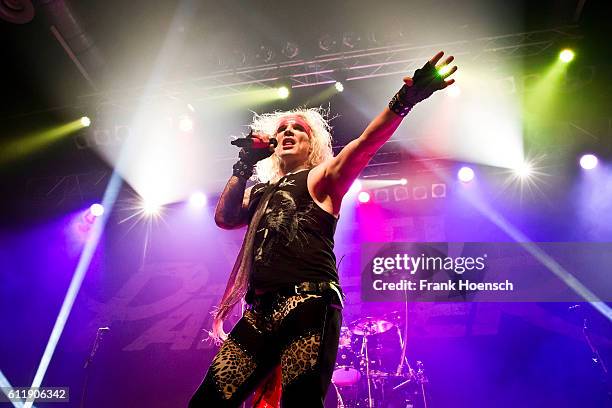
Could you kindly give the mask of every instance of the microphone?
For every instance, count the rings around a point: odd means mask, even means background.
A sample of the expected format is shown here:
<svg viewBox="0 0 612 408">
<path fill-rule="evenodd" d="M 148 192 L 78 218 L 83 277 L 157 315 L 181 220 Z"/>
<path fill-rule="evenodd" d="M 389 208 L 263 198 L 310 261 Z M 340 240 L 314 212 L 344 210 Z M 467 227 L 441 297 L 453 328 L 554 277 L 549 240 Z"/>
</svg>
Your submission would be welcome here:
<svg viewBox="0 0 612 408">
<path fill-rule="evenodd" d="M 270 138 L 268 143 L 264 142 L 257 138 L 251 137 L 244 137 L 242 138 L 238 138 L 229 142 L 233 145 L 241 148 L 252 149 L 264 149 L 268 148 L 272 145 L 275 149 L 278 144 L 277 138 Z"/>
</svg>

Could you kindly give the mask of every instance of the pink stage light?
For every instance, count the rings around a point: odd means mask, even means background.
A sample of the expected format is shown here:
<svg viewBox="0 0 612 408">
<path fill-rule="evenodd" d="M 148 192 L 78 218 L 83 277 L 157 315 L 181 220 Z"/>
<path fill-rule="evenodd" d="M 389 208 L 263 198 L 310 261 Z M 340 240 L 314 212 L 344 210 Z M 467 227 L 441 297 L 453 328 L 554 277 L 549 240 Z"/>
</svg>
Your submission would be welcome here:
<svg viewBox="0 0 612 408">
<path fill-rule="evenodd" d="M 90 206 L 90 210 L 91 214 L 95 217 L 98 217 L 104 214 L 104 208 L 101 204 L 97 203 L 95 203 Z"/>
<path fill-rule="evenodd" d="M 358 195 L 358 201 L 362 203 L 366 203 L 370 201 L 370 195 L 369 193 L 365 191 L 361 191 Z"/>
<path fill-rule="evenodd" d="M 597 165 L 598 163 L 598 159 L 595 155 L 591 154 L 584 154 L 580 159 L 580 165 L 583 169 L 588 170 L 594 169 Z"/>
<path fill-rule="evenodd" d="M 473 180 L 474 176 L 474 172 L 470 167 L 464 166 L 458 171 L 457 176 L 459 180 L 465 183 L 467 183 Z"/>
</svg>

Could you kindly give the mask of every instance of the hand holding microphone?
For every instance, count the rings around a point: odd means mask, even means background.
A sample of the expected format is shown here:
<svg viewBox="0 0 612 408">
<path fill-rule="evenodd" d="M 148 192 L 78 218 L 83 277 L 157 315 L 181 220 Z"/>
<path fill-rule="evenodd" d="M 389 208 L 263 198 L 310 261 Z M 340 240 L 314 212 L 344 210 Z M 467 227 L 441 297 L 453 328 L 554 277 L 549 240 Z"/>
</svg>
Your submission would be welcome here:
<svg viewBox="0 0 612 408">
<path fill-rule="evenodd" d="M 239 138 L 231 141 L 230 143 L 238 147 L 249 149 L 263 149 L 272 148 L 272 153 L 274 148 L 278 145 L 278 139 L 264 135 L 254 134 L 252 130 L 247 137 Z"/>
<path fill-rule="evenodd" d="M 233 175 L 246 180 L 252 176 L 253 172 L 253 168 L 257 162 L 266 158 L 272 155 L 278 143 L 276 139 L 264 134 L 254 133 L 252 130 L 247 137 L 236 139 L 230 142 L 231 144 L 242 148 L 239 153 L 239 161 L 233 165 Z"/>
</svg>

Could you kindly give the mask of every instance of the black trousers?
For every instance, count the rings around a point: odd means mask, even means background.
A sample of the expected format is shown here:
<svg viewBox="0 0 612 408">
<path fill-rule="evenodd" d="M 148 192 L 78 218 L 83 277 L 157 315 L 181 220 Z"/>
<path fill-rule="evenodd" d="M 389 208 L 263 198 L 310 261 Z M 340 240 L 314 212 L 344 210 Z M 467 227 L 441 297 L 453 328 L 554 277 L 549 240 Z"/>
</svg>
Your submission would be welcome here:
<svg viewBox="0 0 612 408">
<path fill-rule="evenodd" d="M 279 363 L 282 375 L 282 392 L 281 407 L 286 408 L 306 407 L 311 408 L 323 407 L 323 403 L 331 378 L 335 362 L 342 319 L 341 302 L 332 290 L 321 293 L 305 293 L 294 295 L 267 294 L 256 297 L 254 303 L 245 313 L 235 326 L 213 360 L 204 380 L 191 399 L 188 408 L 213 407 L 238 407 Z"/>
</svg>

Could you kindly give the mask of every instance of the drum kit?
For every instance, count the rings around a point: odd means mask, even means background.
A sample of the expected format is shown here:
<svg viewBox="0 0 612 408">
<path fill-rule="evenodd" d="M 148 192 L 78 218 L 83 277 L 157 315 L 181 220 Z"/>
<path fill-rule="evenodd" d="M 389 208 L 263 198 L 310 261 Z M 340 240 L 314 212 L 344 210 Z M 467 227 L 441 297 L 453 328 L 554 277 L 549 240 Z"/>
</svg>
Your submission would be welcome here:
<svg viewBox="0 0 612 408">
<path fill-rule="evenodd" d="M 332 381 L 325 403 L 325 408 L 428 408 L 425 393 L 425 384 L 427 383 L 422 362 L 418 361 L 415 368 L 411 367 L 405 355 L 406 349 L 400 328 L 398 312 L 394 312 L 379 318 L 373 317 L 365 317 L 356 320 L 341 329 L 339 345 Z"/>
</svg>

